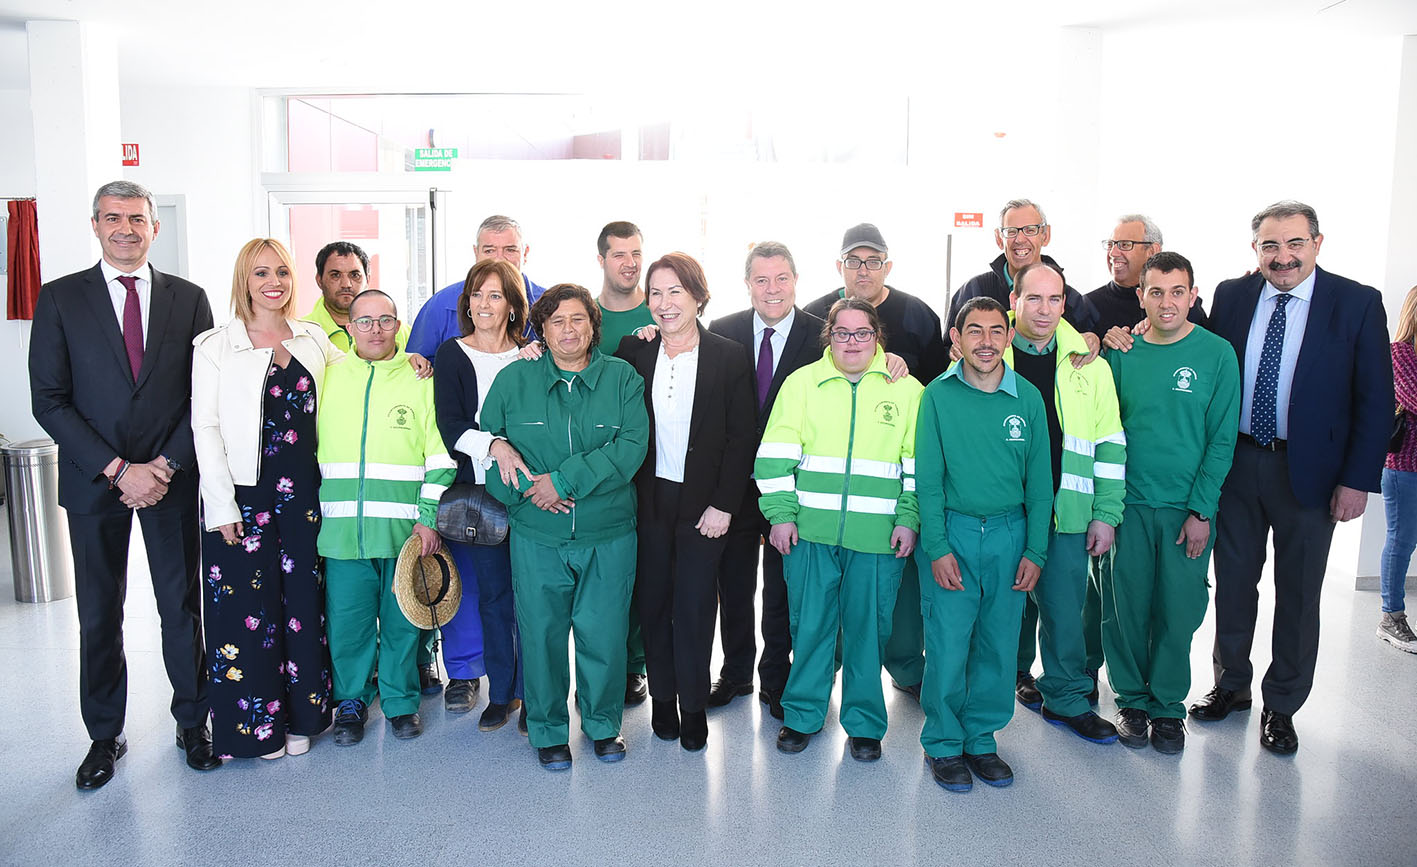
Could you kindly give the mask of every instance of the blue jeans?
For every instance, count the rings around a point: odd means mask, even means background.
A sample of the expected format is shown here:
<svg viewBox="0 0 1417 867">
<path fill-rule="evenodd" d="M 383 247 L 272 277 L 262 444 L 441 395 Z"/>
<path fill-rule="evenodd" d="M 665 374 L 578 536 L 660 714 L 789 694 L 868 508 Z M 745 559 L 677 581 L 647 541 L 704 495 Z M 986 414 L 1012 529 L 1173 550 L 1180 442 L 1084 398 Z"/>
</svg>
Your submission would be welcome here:
<svg viewBox="0 0 1417 867">
<path fill-rule="evenodd" d="M 488 698 L 491 703 L 504 704 L 523 695 L 520 647 L 514 608 L 509 543 L 496 546 L 446 543 L 467 585 L 467 575 L 475 575 L 476 605 L 468 606 L 469 600 L 465 595 L 462 607 L 450 623 L 443 627 L 445 660 L 450 677 L 471 679 L 480 676 L 485 669 L 488 679 Z M 476 646 L 477 653 L 455 661 L 449 648 Z M 471 621 L 464 617 L 464 607 L 477 619 Z M 457 673 L 460 668 L 468 673 Z"/>
<path fill-rule="evenodd" d="M 1381 556 L 1381 610 L 1386 613 L 1405 610 L 1405 582 L 1412 554 L 1417 545 L 1417 472 L 1401 471 L 1384 468 L 1381 485 L 1385 508 L 1387 529 L 1386 541 Z"/>
</svg>

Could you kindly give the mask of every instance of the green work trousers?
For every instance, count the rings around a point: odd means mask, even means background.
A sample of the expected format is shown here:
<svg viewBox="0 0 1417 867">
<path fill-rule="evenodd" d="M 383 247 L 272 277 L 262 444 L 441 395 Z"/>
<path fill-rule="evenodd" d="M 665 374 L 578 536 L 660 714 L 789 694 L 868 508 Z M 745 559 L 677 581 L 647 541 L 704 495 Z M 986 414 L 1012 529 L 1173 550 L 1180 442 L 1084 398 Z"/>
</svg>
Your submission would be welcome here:
<svg viewBox="0 0 1417 867">
<path fill-rule="evenodd" d="M 905 561 L 891 554 L 866 553 L 802 540 L 784 558 L 793 653 L 792 667 L 781 699 L 786 727 L 810 734 L 822 729 L 832 692 L 838 633 L 841 641 L 842 696 L 839 721 L 848 736 L 881 739 L 888 726 L 881 677 L 883 653 L 889 637 L 896 598 Z"/>
<path fill-rule="evenodd" d="M 1083 610 L 1087 584 L 1088 558 L 1085 533 L 1065 534 L 1050 531 L 1046 565 L 1034 590 L 1027 594 L 1038 610 L 1040 625 L 1040 643 L 1044 674 L 1037 682 L 1046 707 L 1055 714 L 1069 717 L 1085 713 L 1091 709 L 1087 696 L 1092 688 L 1091 678 L 1085 673 L 1086 657 Z"/>
<path fill-rule="evenodd" d="M 555 546 L 545 545 L 518 532 L 514 524 L 510 533 L 512 578 L 524 673 L 524 698 L 531 746 L 539 748 L 569 743 L 569 667 L 567 652 L 568 634 L 574 637 L 577 702 L 582 731 L 593 740 L 615 737 L 620 732 L 625 691 L 626 639 L 636 565 L 637 537 L 634 531 L 595 546 L 570 542 Z"/>
<path fill-rule="evenodd" d="M 894 608 L 891 632 L 884 653 L 884 666 L 895 683 L 903 687 L 916 686 L 922 682 L 924 667 L 924 640 L 919 591 L 919 576 L 916 561 L 913 557 L 906 560 Z"/>
<path fill-rule="evenodd" d="M 925 720 L 920 739 L 926 754 L 933 758 L 997 752 L 994 734 L 1010 722 L 1014 705 L 1015 656 L 1021 612 L 1026 594 L 1012 589 L 1026 541 L 1026 526 L 1022 507 L 1007 513 L 983 519 L 954 512 L 946 512 L 945 521 L 948 541 L 960 568 L 963 590 L 945 590 L 935 580 L 922 550 L 919 565 L 922 614 L 925 626 L 925 665 L 921 699 Z"/>
<path fill-rule="evenodd" d="M 1119 708 L 1145 709 L 1152 718 L 1185 718 L 1184 702 L 1191 684 L 1190 655 L 1192 635 L 1203 622 L 1209 601 L 1207 572 L 1215 536 L 1213 531 L 1200 558 L 1187 558 L 1184 545 L 1175 544 L 1188 513 L 1185 509 L 1149 507 L 1127 503 L 1126 517 L 1117 531 L 1115 568 L 1103 585 L 1103 636 L 1108 674 Z"/>
<path fill-rule="evenodd" d="M 420 632 L 403 614 L 392 591 L 397 558 L 349 559 L 325 558 L 326 628 L 332 663 L 335 702 L 356 698 L 371 707 L 375 696 L 374 673 L 378 670 L 377 692 L 384 715 L 389 718 L 417 712 L 421 696 L 415 659 Z"/>
<path fill-rule="evenodd" d="M 1092 671 L 1099 671 L 1105 663 L 1101 633 L 1101 573 L 1111 569 L 1112 555 L 1110 551 L 1101 557 L 1089 557 L 1086 579 L 1086 590 L 1082 608 L 1082 631 L 1086 655 L 1085 668 Z M 1039 626 L 1039 611 L 1035 600 L 1030 596 L 1025 603 L 1019 639 L 1017 671 L 1031 671 L 1036 657 L 1035 636 Z"/>
<path fill-rule="evenodd" d="M 418 667 L 436 662 L 435 648 L 439 637 L 438 630 L 420 630 L 416 650 L 416 663 Z"/>
</svg>

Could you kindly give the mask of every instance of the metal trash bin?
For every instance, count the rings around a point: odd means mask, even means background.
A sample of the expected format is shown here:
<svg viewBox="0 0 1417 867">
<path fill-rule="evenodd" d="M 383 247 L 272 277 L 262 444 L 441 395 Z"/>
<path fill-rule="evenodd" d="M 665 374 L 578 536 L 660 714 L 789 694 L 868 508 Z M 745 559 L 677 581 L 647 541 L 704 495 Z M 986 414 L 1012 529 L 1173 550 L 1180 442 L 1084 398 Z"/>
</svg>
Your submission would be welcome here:
<svg viewBox="0 0 1417 867">
<path fill-rule="evenodd" d="M 58 504 L 58 447 L 51 439 L 33 439 L 0 447 L 0 456 L 8 497 L 8 518 L 15 597 L 19 602 L 48 602 L 74 596 L 74 572 L 66 513 Z"/>
</svg>

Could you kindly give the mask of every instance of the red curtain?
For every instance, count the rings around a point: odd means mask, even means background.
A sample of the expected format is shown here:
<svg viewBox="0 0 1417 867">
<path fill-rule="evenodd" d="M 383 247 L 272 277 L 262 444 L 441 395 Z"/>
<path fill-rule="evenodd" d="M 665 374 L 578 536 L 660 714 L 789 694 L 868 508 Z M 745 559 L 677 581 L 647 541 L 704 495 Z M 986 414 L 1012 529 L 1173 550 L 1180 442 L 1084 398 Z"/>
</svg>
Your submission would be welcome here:
<svg viewBox="0 0 1417 867">
<path fill-rule="evenodd" d="M 39 249 L 37 231 L 37 209 L 35 200 L 17 200 L 8 202 L 7 262 L 8 281 L 7 319 L 32 320 L 36 302 L 41 286 Z"/>
</svg>

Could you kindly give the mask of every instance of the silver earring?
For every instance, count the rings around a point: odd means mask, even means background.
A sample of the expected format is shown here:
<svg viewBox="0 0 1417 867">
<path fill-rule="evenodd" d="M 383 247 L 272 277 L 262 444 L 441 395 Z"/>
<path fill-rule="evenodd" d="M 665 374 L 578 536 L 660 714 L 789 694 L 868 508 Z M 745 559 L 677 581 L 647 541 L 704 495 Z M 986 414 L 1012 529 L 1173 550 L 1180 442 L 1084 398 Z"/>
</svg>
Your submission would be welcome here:
<svg viewBox="0 0 1417 867">
<path fill-rule="evenodd" d="M 515 321 L 516 317 L 515 316 L 515 312 L 513 311 L 509 313 L 509 321 Z"/>
</svg>

